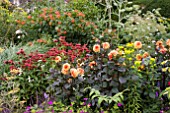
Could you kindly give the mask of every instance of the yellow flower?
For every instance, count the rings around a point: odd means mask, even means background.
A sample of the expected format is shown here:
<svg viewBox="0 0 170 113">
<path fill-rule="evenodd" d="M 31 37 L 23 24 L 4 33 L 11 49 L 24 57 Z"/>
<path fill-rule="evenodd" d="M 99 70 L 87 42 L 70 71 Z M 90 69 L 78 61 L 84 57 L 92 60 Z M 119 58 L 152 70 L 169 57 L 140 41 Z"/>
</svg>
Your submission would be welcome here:
<svg viewBox="0 0 170 113">
<path fill-rule="evenodd" d="M 152 62 L 155 62 L 155 58 L 150 58 L 151 63 Z"/>
<path fill-rule="evenodd" d="M 164 68 L 162 68 L 162 72 L 166 72 L 168 69 L 168 67 Z"/>
<path fill-rule="evenodd" d="M 132 43 L 128 43 L 127 42 L 126 47 L 133 47 L 134 44 Z"/>
<path fill-rule="evenodd" d="M 119 55 L 123 55 L 124 53 L 124 51 L 119 51 L 118 53 Z"/>
<path fill-rule="evenodd" d="M 17 69 L 14 69 L 10 70 L 10 73 L 13 74 L 18 74 L 19 72 L 19 70 Z"/>
<path fill-rule="evenodd" d="M 133 48 L 132 50 L 129 50 L 125 49 L 125 54 L 130 54 L 134 52 Z"/>
<path fill-rule="evenodd" d="M 118 46 L 119 49 L 123 49 L 125 47 L 121 46 Z"/>
<path fill-rule="evenodd" d="M 162 65 L 166 64 L 168 60 L 161 62 L 161 66 Z"/>
<path fill-rule="evenodd" d="M 164 22 L 162 21 L 164 20 L 159 18 L 158 20 L 160 23 Z"/>
<path fill-rule="evenodd" d="M 134 69 L 135 69 L 135 68 L 134 64 L 133 66 L 130 67 Z"/>
<path fill-rule="evenodd" d="M 128 60 L 132 61 L 132 58 L 128 58 Z"/>
<path fill-rule="evenodd" d="M 16 78 L 13 76 L 9 77 L 5 77 L 8 79 L 6 80 L 12 80 Z"/>
<path fill-rule="evenodd" d="M 142 61 L 136 61 L 134 62 L 135 66 L 139 67 L 140 66 Z"/>
<path fill-rule="evenodd" d="M 1 54 L 4 50 L 5 49 L 0 48 L 0 52 Z"/>
<path fill-rule="evenodd" d="M 170 68 L 169 66 L 168 71 L 170 74 Z"/>
</svg>

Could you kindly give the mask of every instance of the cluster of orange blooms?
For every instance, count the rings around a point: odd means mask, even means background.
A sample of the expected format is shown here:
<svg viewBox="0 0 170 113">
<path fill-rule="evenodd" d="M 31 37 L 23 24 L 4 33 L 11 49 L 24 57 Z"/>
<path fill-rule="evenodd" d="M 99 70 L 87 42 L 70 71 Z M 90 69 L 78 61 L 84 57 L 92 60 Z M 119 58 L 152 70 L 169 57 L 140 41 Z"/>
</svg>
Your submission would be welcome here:
<svg viewBox="0 0 170 113">
<path fill-rule="evenodd" d="M 37 42 L 40 43 L 45 43 L 46 45 L 47 41 L 43 39 L 37 39 Z"/>
<path fill-rule="evenodd" d="M 162 41 L 160 40 L 156 42 L 156 49 L 159 50 L 160 53 L 165 54 L 168 50 L 168 49 L 164 47 L 166 46 L 164 46 Z M 167 39 L 166 44 L 169 48 L 169 53 L 170 51 L 170 39 Z"/>
<path fill-rule="evenodd" d="M 145 58 L 149 57 L 149 53 L 147 52 L 146 51 L 143 55 L 139 54 L 136 55 L 136 60 L 141 61 L 143 59 L 141 58 Z"/>
<path fill-rule="evenodd" d="M 70 64 L 68 63 L 64 63 L 66 64 L 63 64 L 62 68 L 61 73 L 65 75 L 69 74 L 69 71 L 71 75 L 74 79 L 75 78 L 79 75 L 83 76 L 84 74 L 84 69 L 80 68 L 80 67 L 76 69 L 77 68 L 71 68 Z M 56 56 L 54 61 L 57 63 L 61 61 L 61 57 L 60 56 Z"/>
<path fill-rule="evenodd" d="M 100 52 L 100 48 L 101 48 L 99 44 L 95 44 L 93 47 L 93 51 L 96 52 Z M 103 49 L 105 49 L 105 50 L 110 48 L 110 44 L 107 42 L 103 42 L 102 45 Z"/>
<path fill-rule="evenodd" d="M 70 66 L 71 67 L 69 63 L 64 63 L 66 64 L 63 64 L 62 68 L 61 73 L 65 75 L 68 74 L 69 74 L 69 69 L 70 71 L 70 73 L 73 78 L 76 78 L 80 73 L 81 76 L 84 75 L 84 69 L 80 68 L 75 69 L 77 68 L 71 68 L 70 70 Z"/>
</svg>

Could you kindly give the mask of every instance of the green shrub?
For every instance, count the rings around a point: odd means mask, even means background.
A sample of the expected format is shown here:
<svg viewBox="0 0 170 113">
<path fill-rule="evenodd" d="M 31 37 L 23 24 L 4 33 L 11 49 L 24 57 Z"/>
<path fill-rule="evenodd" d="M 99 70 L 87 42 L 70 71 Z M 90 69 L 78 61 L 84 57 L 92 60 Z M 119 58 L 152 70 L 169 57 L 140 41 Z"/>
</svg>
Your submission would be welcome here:
<svg viewBox="0 0 170 113">
<path fill-rule="evenodd" d="M 19 27 L 16 23 L 17 22 L 15 22 L 17 18 L 22 18 L 22 15 L 23 17 L 25 12 L 20 8 L 15 8 L 12 10 L 8 9 L 8 7 L 11 7 L 8 3 L 7 5 L 8 5 L 10 6 L 6 6 L 7 8 L 2 7 L 4 6 L 0 6 L 0 27 L 1 25 L 0 32 L 0 45 L 4 45 L 8 46 L 12 43 L 14 43 L 17 37 L 16 35 L 16 31 L 20 28 Z"/>
<path fill-rule="evenodd" d="M 51 35 L 53 39 L 54 38 L 58 39 L 61 36 L 66 36 L 66 40 L 69 42 L 87 44 L 94 40 L 92 40 L 94 36 L 98 30 L 97 26 L 94 22 L 86 20 L 85 19 L 84 17 L 86 16 L 84 13 L 77 10 L 75 10 L 68 12 L 64 12 L 56 10 L 51 7 L 52 8 L 44 8 L 36 10 L 35 13 L 33 13 L 23 20 L 18 20 L 18 24 L 20 24 L 21 28 L 24 30 L 28 33 L 29 38 L 25 39 L 26 40 L 36 39 L 37 38 L 42 37 L 42 33 L 43 34 Z M 34 37 L 32 34 L 36 35 L 37 33 L 37 37 Z"/>
<path fill-rule="evenodd" d="M 161 8 L 160 12 L 162 16 L 169 18 L 170 16 L 170 12 L 169 14 L 170 10 L 169 8 L 170 6 L 170 1 L 168 0 L 154 0 L 149 4 L 148 4 L 144 10 L 144 12 L 148 11 L 149 10 L 150 11 L 154 9 Z"/>
<path fill-rule="evenodd" d="M 149 0 L 151 1 L 145 0 L 130 0 L 135 3 L 133 4 L 138 4 L 144 7 L 143 12 L 146 13 L 148 11 L 152 11 L 154 9 L 161 8 L 161 11 L 160 12 L 162 16 L 169 18 L 170 16 L 169 11 L 170 13 L 170 8 L 169 10 L 170 5 L 170 1 L 168 0 Z"/>
<path fill-rule="evenodd" d="M 100 11 L 98 7 L 94 5 L 96 4 L 90 0 L 72 0 L 66 5 L 66 9 L 64 9 L 65 11 L 70 10 L 78 10 L 82 12 L 87 16 L 84 17 L 88 20 L 98 20 L 96 19 L 100 18 L 100 14 L 99 16 Z"/>
</svg>

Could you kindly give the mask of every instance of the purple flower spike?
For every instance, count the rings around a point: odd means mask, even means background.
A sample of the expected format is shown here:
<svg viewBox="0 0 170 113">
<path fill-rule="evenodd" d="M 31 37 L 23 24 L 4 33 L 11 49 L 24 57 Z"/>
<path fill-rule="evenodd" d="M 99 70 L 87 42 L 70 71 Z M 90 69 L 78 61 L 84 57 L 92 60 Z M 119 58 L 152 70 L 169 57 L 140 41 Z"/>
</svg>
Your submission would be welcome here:
<svg viewBox="0 0 170 113">
<path fill-rule="evenodd" d="M 156 97 L 159 97 L 159 95 L 158 91 L 155 93 Z"/>
<path fill-rule="evenodd" d="M 82 99 L 86 101 L 89 99 L 87 98 Z"/>
<path fill-rule="evenodd" d="M 49 96 L 49 94 L 44 93 L 44 97 L 46 100 Z"/>
<path fill-rule="evenodd" d="M 49 105 L 53 105 L 53 101 L 49 101 L 48 103 Z"/>
<path fill-rule="evenodd" d="M 119 102 L 117 105 L 119 107 L 123 106 L 123 104 Z"/>
</svg>

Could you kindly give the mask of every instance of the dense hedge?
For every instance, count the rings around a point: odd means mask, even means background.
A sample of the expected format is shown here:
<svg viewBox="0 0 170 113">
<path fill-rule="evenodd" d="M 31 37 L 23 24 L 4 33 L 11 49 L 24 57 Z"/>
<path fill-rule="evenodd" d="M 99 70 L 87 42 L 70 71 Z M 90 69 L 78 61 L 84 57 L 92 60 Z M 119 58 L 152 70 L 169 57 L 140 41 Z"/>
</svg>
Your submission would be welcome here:
<svg viewBox="0 0 170 113">
<path fill-rule="evenodd" d="M 170 5 L 170 0 L 151 0 L 146 2 L 146 0 L 129 0 L 132 1 L 136 4 L 146 5 L 145 6 L 145 7 L 143 11 L 144 12 L 149 11 L 147 10 L 151 11 L 153 9 L 161 8 L 161 12 L 160 10 L 161 15 L 169 18 L 170 16 L 170 12 L 169 14 L 170 10 L 170 7 L 169 9 Z"/>
<path fill-rule="evenodd" d="M 169 11 L 170 13 L 170 7 L 169 9 L 170 5 L 170 0 L 152 0 L 154 1 L 150 3 L 145 9 L 145 11 L 148 10 L 156 9 L 157 8 L 161 8 L 160 12 L 162 16 L 168 17 L 169 19 L 170 15 Z"/>
</svg>

